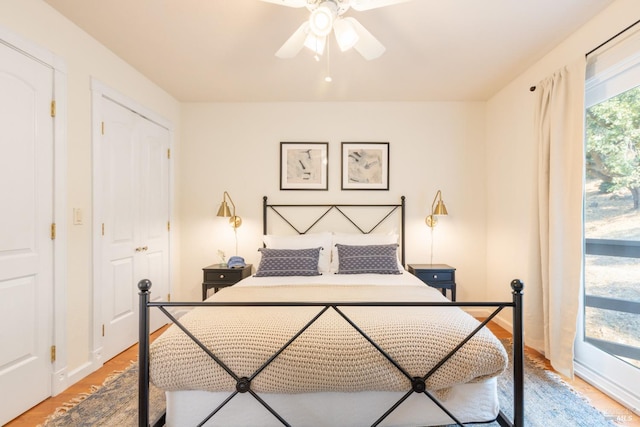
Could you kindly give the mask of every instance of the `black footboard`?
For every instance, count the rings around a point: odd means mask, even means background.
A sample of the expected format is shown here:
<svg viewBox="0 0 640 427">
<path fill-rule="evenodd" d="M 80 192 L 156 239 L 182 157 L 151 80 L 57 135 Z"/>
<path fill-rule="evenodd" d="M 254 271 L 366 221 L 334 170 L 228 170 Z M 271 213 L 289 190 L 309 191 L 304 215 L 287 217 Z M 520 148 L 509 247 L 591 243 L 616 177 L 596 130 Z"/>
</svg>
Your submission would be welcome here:
<svg viewBox="0 0 640 427">
<path fill-rule="evenodd" d="M 255 392 L 251 388 L 251 380 L 283 352 L 286 348 L 327 310 L 334 310 L 401 372 L 410 380 L 411 388 L 400 400 L 386 411 L 372 426 L 377 426 L 413 393 L 423 394 L 432 401 L 458 425 L 464 425 L 425 388 L 425 381 L 504 308 L 510 306 L 513 310 L 513 400 L 514 414 L 512 421 L 501 411 L 497 420 L 501 426 L 524 426 L 524 354 L 523 331 L 523 282 L 514 279 L 511 283 L 513 297 L 511 302 L 488 302 L 476 303 L 456 302 L 356 303 L 311 303 L 307 302 L 297 303 L 275 303 L 263 302 L 241 303 L 201 302 L 172 303 L 150 302 L 151 281 L 142 279 L 138 285 L 140 290 L 139 361 L 139 427 L 146 427 L 150 425 L 149 412 L 149 307 L 157 307 L 178 327 L 184 332 L 214 360 L 236 380 L 236 389 L 225 402 L 213 411 L 202 421 L 202 425 L 216 414 L 220 409 L 238 393 L 249 393 L 286 427 L 290 425 Z M 184 327 L 166 308 L 173 307 L 197 307 L 200 306 L 217 307 L 224 306 L 247 306 L 264 307 L 287 306 L 317 306 L 321 311 L 267 361 L 251 377 L 239 377 L 221 361 L 203 344 Z M 423 377 L 412 377 L 390 356 L 372 340 L 339 308 L 348 306 L 367 306 L 374 307 L 391 306 L 436 307 L 440 306 L 477 307 L 495 308 L 490 316 L 486 319 Z M 153 420 L 154 425 L 164 425 L 164 420 Z"/>
</svg>

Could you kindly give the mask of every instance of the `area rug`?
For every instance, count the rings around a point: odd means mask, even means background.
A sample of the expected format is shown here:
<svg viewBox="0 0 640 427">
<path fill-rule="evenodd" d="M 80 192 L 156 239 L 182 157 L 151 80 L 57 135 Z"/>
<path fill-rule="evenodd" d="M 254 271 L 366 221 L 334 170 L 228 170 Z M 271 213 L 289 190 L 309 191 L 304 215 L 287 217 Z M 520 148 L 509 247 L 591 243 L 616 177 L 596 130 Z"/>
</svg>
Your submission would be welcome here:
<svg viewBox="0 0 640 427">
<path fill-rule="evenodd" d="M 121 373 L 106 380 L 103 386 L 87 396 L 82 395 L 73 401 L 66 404 L 54 412 L 41 427 L 87 427 L 92 426 L 115 427 L 138 427 L 138 366 L 137 361 Z M 165 410 L 165 396 L 163 391 L 150 384 L 149 415 L 151 420 L 159 419 Z"/>
<path fill-rule="evenodd" d="M 615 426 L 607 416 L 590 405 L 585 399 L 575 392 L 555 374 L 540 367 L 537 362 L 525 355 L 525 426 L 530 427 L 545 427 L 549 426 L 568 427 L 592 427 Z M 66 405 L 47 421 L 43 426 L 50 427 L 78 427 L 82 426 L 129 427 L 137 427 L 137 403 L 138 365 L 134 364 L 95 392 L 82 400 L 74 406 Z M 499 396 L 503 411 L 511 419 L 513 413 L 512 398 L 512 377 L 510 367 L 499 379 Z M 164 411 L 165 405 L 164 392 L 151 385 L 150 396 L 150 418 L 156 420 Z M 484 426 L 498 426 L 497 422 L 487 424 L 477 424 Z M 504 341 L 505 347 L 511 349 L 510 343 Z"/>
<path fill-rule="evenodd" d="M 524 377 L 524 393 L 525 427 L 547 427 L 551 426 L 564 427 L 598 427 L 617 426 L 611 421 L 612 417 L 608 416 L 592 406 L 586 398 L 574 391 L 571 387 L 564 383 L 559 375 L 542 367 L 539 362 L 525 352 Z M 498 379 L 498 394 L 502 412 L 506 414 L 511 421 L 513 417 L 513 370 L 511 353 L 512 345 L 509 340 L 502 340 L 509 353 L 509 367 Z M 472 424 L 478 426 L 500 426 L 497 422 L 487 424 Z"/>
</svg>

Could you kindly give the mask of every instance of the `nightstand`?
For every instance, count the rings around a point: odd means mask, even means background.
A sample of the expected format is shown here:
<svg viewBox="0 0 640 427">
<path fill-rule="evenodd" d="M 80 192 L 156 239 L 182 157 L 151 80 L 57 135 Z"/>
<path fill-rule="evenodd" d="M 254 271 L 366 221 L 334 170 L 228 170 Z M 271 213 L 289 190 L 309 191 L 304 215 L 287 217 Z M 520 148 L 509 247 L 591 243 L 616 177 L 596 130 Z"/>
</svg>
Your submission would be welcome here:
<svg viewBox="0 0 640 427">
<path fill-rule="evenodd" d="M 203 268 L 202 298 L 203 302 L 207 297 L 208 289 L 214 288 L 214 293 L 220 288 L 231 286 L 243 279 L 251 275 L 252 264 L 248 264 L 243 268 L 229 268 L 224 265 L 218 264 L 214 264 Z"/>
<path fill-rule="evenodd" d="M 456 297 L 455 268 L 445 264 L 408 264 L 408 271 L 416 276 L 425 283 L 430 286 L 436 288 L 441 289 L 444 296 L 448 288 L 451 292 L 451 301 L 456 301 Z"/>
</svg>

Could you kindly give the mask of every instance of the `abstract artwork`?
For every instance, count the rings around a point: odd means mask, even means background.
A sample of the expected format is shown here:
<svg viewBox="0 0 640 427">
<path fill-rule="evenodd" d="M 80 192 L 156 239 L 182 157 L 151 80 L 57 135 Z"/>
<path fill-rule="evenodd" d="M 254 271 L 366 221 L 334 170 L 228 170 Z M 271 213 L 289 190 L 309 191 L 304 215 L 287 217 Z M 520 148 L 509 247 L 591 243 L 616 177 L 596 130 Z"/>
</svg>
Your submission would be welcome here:
<svg viewBox="0 0 640 427">
<path fill-rule="evenodd" d="M 389 190 L 389 143 L 384 142 L 380 143 L 364 143 L 342 142 L 342 190 L 357 190 L 361 189 L 370 190 Z"/>
<path fill-rule="evenodd" d="M 280 190 L 328 190 L 328 143 L 324 142 L 298 143 L 288 142 L 281 142 L 280 177 Z"/>
</svg>

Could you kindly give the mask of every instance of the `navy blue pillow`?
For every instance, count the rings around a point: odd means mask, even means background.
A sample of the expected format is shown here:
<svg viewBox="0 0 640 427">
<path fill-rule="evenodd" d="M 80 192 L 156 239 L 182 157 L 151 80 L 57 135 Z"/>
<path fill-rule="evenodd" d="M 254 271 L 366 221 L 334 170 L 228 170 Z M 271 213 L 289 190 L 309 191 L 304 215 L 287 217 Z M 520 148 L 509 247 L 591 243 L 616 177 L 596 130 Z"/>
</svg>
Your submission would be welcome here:
<svg viewBox="0 0 640 427">
<path fill-rule="evenodd" d="M 398 267 L 397 254 L 398 244 L 374 245 L 348 245 L 336 244 L 338 255 L 339 264 L 337 274 L 402 274 Z"/>
<path fill-rule="evenodd" d="M 283 276 L 311 276 L 320 275 L 318 268 L 319 256 L 321 247 L 316 248 L 304 249 L 280 249 L 262 248 L 258 249 L 262 255 L 255 277 Z"/>
</svg>

